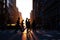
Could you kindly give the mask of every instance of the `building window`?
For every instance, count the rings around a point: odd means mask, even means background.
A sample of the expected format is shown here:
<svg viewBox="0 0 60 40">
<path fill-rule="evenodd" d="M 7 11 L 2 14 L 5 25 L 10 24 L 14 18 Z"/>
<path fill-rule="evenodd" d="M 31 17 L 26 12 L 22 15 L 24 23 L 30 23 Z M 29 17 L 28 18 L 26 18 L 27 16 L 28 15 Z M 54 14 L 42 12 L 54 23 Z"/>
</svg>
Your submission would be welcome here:
<svg viewBox="0 0 60 40">
<path fill-rule="evenodd" d="M 9 8 L 9 0 L 7 0 L 7 5 Z"/>
<path fill-rule="evenodd" d="M 4 3 L 3 8 L 5 8 L 5 0 L 2 2 Z"/>
<path fill-rule="evenodd" d="M 5 4 L 4 3 L 3 8 L 5 8 Z"/>
<path fill-rule="evenodd" d="M 3 1 L 5 4 L 5 0 Z"/>
</svg>

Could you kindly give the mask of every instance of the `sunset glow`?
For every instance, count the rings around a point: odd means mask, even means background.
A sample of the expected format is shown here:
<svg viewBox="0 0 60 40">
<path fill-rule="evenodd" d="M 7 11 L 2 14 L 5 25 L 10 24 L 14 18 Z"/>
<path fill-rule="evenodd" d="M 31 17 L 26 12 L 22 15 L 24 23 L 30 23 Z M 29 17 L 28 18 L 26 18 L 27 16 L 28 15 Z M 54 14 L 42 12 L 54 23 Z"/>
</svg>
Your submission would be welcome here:
<svg viewBox="0 0 60 40">
<path fill-rule="evenodd" d="M 22 14 L 23 19 L 25 20 L 26 18 L 30 18 L 30 13 L 32 9 L 32 0 L 16 0 L 16 4 L 18 8 L 18 9 Z"/>
</svg>

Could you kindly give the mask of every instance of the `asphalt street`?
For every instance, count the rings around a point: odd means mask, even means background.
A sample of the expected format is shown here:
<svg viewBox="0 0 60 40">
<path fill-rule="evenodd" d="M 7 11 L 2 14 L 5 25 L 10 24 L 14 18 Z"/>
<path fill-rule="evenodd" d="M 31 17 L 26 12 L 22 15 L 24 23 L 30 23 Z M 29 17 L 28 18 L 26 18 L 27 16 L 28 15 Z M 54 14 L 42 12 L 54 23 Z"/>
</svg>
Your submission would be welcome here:
<svg viewBox="0 0 60 40">
<path fill-rule="evenodd" d="M 49 31 L 39 30 L 34 31 L 32 30 L 28 30 L 28 33 L 26 28 L 24 31 L 24 32 L 19 31 L 21 30 L 0 30 L 0 40 L 60 40 L 60 32 L 56 31 L 57 30 L 53 31 Z"/>
</svg>

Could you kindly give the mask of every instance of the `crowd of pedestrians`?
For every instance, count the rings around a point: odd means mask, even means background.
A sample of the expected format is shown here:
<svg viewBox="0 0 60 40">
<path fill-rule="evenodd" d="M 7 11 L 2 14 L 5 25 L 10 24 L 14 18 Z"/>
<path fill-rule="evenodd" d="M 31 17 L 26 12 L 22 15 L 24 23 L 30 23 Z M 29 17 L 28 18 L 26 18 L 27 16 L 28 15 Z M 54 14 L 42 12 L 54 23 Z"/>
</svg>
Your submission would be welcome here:
<svg viewBox="0 0 60 40">
<path fill-rule="evenodd" d="M 33 29 L 34 31 L 35 27 L 34 29 L 35 25 L 35 21 L 32 22 L 32 24 L 30 24 L 30 19 L 26 18 L 25 23 L 27 29 L 27 33 L 30 28 L 30 30 Z M 25 30 L 24 25 L 24 21 L 23 19 L 21 23 L 20 24 L 20 19 L 19 17 L 16 23 L 16 27 L 22 31 L 24 31 Z"/>
</svg>

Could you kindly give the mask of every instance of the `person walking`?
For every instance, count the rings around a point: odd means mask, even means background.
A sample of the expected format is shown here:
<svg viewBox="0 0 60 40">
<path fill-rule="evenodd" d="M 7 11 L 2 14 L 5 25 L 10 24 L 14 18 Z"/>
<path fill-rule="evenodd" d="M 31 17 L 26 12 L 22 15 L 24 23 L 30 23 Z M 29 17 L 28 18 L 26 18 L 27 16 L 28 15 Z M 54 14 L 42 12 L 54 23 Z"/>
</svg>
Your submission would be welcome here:
<svg viewBox="0 0 60 40">
<path fill-rule="evenodd" d="M 26 30 L 24 28 L 24 21 L 23 19 L 21 23 L 22 29 L 22 31 Z"/>
<path fill-rule="evenodd" d="M 20 25 L 20 17 L 18 17 L 18 19 L 16 23 L 16 27 L 18 31 L 19 28 L 22 32 L 22 29 Z"/>
<path fill-rule="evenodd" d="M 28 18 L 26 18 L 26 22 L 27 34 L 30 28 L 30 22 Z"/>
</svg>

